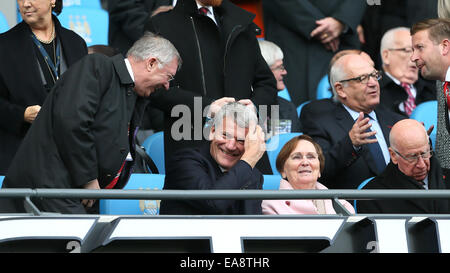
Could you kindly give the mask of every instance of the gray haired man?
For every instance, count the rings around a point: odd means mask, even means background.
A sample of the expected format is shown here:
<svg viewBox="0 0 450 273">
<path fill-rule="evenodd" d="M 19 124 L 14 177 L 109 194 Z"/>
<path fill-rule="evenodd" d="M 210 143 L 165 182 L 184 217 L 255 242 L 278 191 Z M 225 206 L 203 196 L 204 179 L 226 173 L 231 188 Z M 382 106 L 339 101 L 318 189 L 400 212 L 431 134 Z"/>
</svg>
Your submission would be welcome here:
<svg viewBox="0 0 450 273">
<path fill-rule="evenodd" d="M 164 87 L 168 89 L 168 83 L 176 73 L 181 62 L 178 52 L 170 42 L 161 37 L 148 33 L 134 44 L 125 58 L 120 54 L 110 58 L 99 54 L 88 55 L 70 68 L 55 85 L 43 106 L 35 122 L 25 138 L 15 157 L 5 178 L 3 188 L 85 188 L 89 189 L 110 188 L 122 188 L 128 180 L 135 155 L 134 144 L 135 132 L 146 104 L 144 97 L 148 97 L 157 88 Z M 94 200 L 58 199 L 35 199 L 34 203 L 40 210 L 65 213 L 85 213 L 85 207 L 93 206 Z M 24 212 L 25 208 L 21 200 L 0 200 L 0 210 L 10 212 Z"/>
<path fill-rule="evenodd" d="M 263 177 L 261 173 L 255 166 L 262 156 L 265 150 L 264 134 L 261 127 L 257 123 L 257 118 L 252 105 L 245 105 L 239 102 L 229 102 L 224 104 L 214 116 L 214 120 L 210 133 L 210 141 L 197 148 L 189 148 L 175 153 L 167 165 L 164 189 L 194 189 L 198 190 L 207 189 L 262 189 Z M 162 200 L 160 214 L 178 214 L 199 215 L 214 214 L 219 215 L 230 214 L 261 214 L 261 200 Z M 218 99 L 215 103 L 220 103 L 222 99 Z M 212 109 L 217 108 L 211 105 Z"/>
</svg>

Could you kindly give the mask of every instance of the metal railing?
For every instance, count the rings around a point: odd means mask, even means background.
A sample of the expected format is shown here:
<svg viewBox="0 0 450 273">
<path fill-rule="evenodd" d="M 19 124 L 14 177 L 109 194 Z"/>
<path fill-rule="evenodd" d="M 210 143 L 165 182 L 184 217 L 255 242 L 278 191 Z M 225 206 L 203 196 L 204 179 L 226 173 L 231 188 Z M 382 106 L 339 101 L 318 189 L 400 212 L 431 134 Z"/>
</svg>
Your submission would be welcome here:
<svg viewBox="0 0 450 273">
<path fill-rule="evenodd" d="M 378 199 L 450 199 L 450 190 L 334 190 L 330 189 L 326 190 L 122 190 L 103 190 L 67 189 L 12 189 L 0 189 L 0 198 L 24 198 L 28 209 L 35 214 L 40 215 L 40 212 L 32 202 L 30 198 L 63 198 L 96 199 L 127 199 L 150 200 L 176 199 L 177 200 L 216 199 L 228 200 L 232 199 L 239 200 L 263 200 L 284 199 L 288 200 L 299 199 L 331 199 L 336 212 L 343 215 L 351 215 L 338 200 L 343 199 L 365 200 Z"/>
</svg>

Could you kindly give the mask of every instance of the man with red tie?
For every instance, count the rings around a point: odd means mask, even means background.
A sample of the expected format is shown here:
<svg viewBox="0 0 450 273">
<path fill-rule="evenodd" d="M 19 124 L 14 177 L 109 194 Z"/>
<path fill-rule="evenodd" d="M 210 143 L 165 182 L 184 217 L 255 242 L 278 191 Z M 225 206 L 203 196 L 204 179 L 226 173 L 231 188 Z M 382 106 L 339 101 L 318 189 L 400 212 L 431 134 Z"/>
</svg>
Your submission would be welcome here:
<svg viewBox="0 0 450 273">
<path fill-rule="evenodd" d="M 380 104 L 398 113 L 409 117 L 417 105 L 425 101 L 436 100 L 436 89 L 434 81 L 427 81 L 419 78 L 418 69 L 415 63 L 410 60 L 412 49 L 410 29 L 405 27 L 399 27 L 388 30 L 382 37 L 380 51 L 382 62 L 383 77 L 380 81 Z"/>
<path fill-rule="evenodd" d="M 415 62 L 420 71 L 421 75 L 426 79 L 442 81 L 442 85 L 438 85 L 437 98 L 438 96 L 438 118 L 436 148 L 436 154 L 441 163 L 446 181 L 446 187 L 450 189 L 450 124 L 449 120 L 450 112 L 450 96 L 449 92 L 450 70 L 450 19 L 427 19 L 414 24 L 411 30 L 413 50 L 411 57 L 411 61 Z"/>
</svg>

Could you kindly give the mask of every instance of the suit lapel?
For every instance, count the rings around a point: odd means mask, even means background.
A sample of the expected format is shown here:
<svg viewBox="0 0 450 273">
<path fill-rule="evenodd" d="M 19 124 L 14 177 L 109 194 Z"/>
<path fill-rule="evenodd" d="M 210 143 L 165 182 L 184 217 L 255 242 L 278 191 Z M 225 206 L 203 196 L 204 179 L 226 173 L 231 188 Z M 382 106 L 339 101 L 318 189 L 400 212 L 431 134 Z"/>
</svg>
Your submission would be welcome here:
<svg viewBox="0 0 450 273">
<path fill-rule="evenodd" d="M 345 132 L 349 132 L 354 124 L 355 121 L 353 120 L 351 116 L 348 112 L 342 105 L 343 104 L 339 104 L 337 108 L 336 106 L 335 113 L 335 115 L 337 119 L 338 124 L 340 125 Z M 360 152 L 360 156 L 363 158 L 371 172 L 374 174 L 372 175 L 378 175 L 379 173 L 376 168 L 375 162 L 371 155 L 369 150 L 367 146 L 363 146 L 361 151 Z M 383 128 L 383 134 L 386 140 L 386 134 L 384 133 L 387 133 L 387 138 L 388 139 L 389 132 L 390 130 L 387 132 Z M 380 122 L 380 126 L 384 127 L 382 126 Z M 378 113 L 377 116 L 378 118 Z"/>
</svg>

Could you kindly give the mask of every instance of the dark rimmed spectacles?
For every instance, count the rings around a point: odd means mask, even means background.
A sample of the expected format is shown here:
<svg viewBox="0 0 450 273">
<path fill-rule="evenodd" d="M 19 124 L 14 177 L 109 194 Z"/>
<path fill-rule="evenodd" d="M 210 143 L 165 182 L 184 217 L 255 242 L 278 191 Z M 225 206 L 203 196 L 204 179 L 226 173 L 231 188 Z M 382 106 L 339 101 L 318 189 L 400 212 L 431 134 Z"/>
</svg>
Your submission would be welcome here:
<svg viewBox="0 0 450 273">
<path fill-rule="evenodd" d="M 413 50 L 413 48 L 411 47 L 406 47 L 402 48 L 390 48 L 387 50 L 392 51 L 399 51 L 406 54 L 412 54 Z"/>
<path fill-rule="evenodd" d="M 360 75 L 360 76 L 353 78 L 342 80 L 338 82 L 342 83 L 350 81 L 355 81 L 363 84 L 367 84 L 367 81 L 368 83 L 370 77 L 371 77 L 377 80 L 377 81 L 381 79 L 382 77 L 380 71 L 375 70 L 375 71 L 369 74 Z"/>
<path fill-rule="evenodd" d="M 410 156 L 404 156 L 394 149 L 393 150 L 394 152 L 402 158 L 411 164 L 416 164 L 419 160 L 419 158 L 421 158 L 425 160 L 431 158 L 433 154 L 433 152 L 434 151 L 430 150 L 426 152 Z"/>
</svg>

